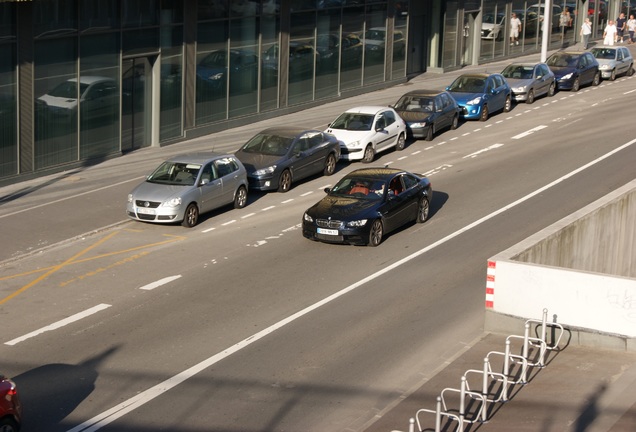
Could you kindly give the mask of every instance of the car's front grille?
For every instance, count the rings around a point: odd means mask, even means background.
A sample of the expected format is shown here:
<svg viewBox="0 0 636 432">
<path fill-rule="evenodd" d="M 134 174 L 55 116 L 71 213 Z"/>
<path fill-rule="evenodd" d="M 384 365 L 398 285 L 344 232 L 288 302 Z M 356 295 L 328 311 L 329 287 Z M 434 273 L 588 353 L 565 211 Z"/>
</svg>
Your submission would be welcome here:
<svg viewBox="0 0 636 432">
<path fill-rule="evenodd" d="M 317 219 L 316 222 L 317 226 L 321 227 L 322 228 L 326 228 L 337 229 L 343 227 L 343 223 L 342 221 L 334 220 L 321 219 Z"/>
<path fill-rule="evenodd" d="M 323 241 L 332 242 L 341 242 L 345 239 L 344 238 L 343 236 L 337 236 L 320 234 L 316 234 L 316 238 Z"/>
<path fill-rule="evenodd" d="M 156 202 L 140 200 L 136 200 L 134 204 L 138 207 L 153 208 L 157 208 L 162 203 L 160 202 Z"/>
<path fill-rule="evenodd" d="M 145 220 L 152 221 L 156 219 L 155 215 L 149 215 L 138 213 L 137 216 L 140 220 Z"/>
</svg>

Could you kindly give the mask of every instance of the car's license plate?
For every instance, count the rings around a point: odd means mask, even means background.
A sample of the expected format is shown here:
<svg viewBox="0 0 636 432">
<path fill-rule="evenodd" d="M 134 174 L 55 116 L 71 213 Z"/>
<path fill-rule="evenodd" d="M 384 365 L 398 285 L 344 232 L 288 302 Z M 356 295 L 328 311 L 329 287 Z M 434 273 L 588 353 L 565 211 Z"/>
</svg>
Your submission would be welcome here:
<svg viewBox="0 0 636 432">
<path fill-rule="evenodd" d="M 137 212 L 141 214 L 155 215 L 155 211 L 154 209 L 142 208 L 137 208 Z"/>
<path fill-rule="evenodd" d="M 317 233 L 320 234 L 331 235 L 335 236 L 339 235 L 338 230 L 328 229 L 321 228 L 317 228 Z"/>
</svg>

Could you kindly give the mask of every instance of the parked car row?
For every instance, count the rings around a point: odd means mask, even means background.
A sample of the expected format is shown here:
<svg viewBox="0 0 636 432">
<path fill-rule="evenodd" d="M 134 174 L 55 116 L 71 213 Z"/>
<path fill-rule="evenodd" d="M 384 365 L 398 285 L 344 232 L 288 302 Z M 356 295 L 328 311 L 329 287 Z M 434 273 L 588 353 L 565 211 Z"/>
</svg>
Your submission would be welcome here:
<svg viewBox="0 0 636 432">
<path fill-rule="evenodd" d="M 500 73 L 471 73 L 460 75 L 444 90 L 423 89 L 407 92 L 392 106 L 360 106 L 346 110 L 332 121 L 324 131 L 297 127 L 268 128 L 256 134 L 233 154 L 202 153 L 179 156 L 163 163 L 128 195 L 127 216 L 136 220 L 159 223 L 181 223 L 188 228 L 197 225 L 200 214 L 229 205 L 242 209 L 247 203 L 248 190 L 288 192 L 294 182 L 318 174 L 333 176 L 339 159 L 372 163 L 378 153 L 391 149 L 404 150 L 407 137 L 430 140 L 443 129 L 456 129 L 461 119 L 486 121 L 493 112 L 509 112 L 514 101 L 532 104 L 537 97 L 554 95 L 557 90 L 578 90 L 583 84 L 599 85 L 602 74 L 612 80 L 620 73 L 633 74 L 633 59 L 625 47 L 599 47 L 589 52 L 564 51 L 555 53 L 544 63 L 511 63 Z M 308 238 L 327 242 L 378 245 L 384 234 L 411 221 L 423 222 L 427 220 L 432 192 L 430 181 L 425 176 L 396 169 L 370 168 L 354 171 L 326 190 L 327 196 L 308 210 L 303 217 L 303 235 Z"/>
</svg>

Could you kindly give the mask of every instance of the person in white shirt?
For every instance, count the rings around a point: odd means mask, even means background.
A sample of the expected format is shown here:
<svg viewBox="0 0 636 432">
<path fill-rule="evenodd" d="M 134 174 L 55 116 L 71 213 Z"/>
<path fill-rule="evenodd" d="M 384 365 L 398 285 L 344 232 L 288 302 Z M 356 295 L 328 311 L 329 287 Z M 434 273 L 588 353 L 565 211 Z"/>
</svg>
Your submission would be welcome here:
<svg viewBox="0 0 636 432">
<path fill-rule="evenodd" d="M 617 36 L 617 29 L 615 24 L 613 20 L 609 20 L 607 26 L 605 27 L 603 35 L 604 39 L 604 45 L 606 45 L 613 46 Z"/>
<path fill-rule="evenodd" d="M 630 15 L 629 19 L 626 24 L 629 35 L 628 44 L 634 43 L 634 38 L 636 30 L 636 20 L 633 15 L 634 14 Z"/>
<path fill-rule="evenodd" d="M 580 34 L 582 38 L 582 45 L 584 50 L 586 50 L 588 46 L 591 33 L 592 33 L 591 26 L 591 22 L 589 18 L 586 18 L 583 23 L 581 27 Z"/>
<path fill-rule="evenodd" d="M 510 39 L 511 45 L 518 45 L 519 43 L 518 39 L 521 32 L 522 23 L 520 19 L 515 15 L 517 14 L 513 12 L 511 16 L 510 27 Z"/>
</svg>

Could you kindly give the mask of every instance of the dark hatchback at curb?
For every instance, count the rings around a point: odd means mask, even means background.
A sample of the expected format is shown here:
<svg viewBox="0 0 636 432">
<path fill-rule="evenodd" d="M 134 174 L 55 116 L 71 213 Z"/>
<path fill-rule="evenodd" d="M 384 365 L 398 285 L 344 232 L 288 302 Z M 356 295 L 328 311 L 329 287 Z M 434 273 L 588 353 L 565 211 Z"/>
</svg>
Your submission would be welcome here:
<svg viewBox="0 0 636 432">
<path fill-rule="evenodd" d="M 428 219 L 430 204 L 432 197 L 432 186 L 427 177 L 398 169 L 386 168 L 368 168 L 354 171 L 344 177 L 332 188 L 325 188 L 327 196 L 306 211 L 303 216 L 302 225 L 303 236 L 312 240 L 336 243 L 376 246 L 380 244 L 386 234 L 414 221 L 421 224 Z"/>
<path fill-rule="evenodd" d="M 594 86 L 599 86 L 601 79 L 601 74 L 599 68 L 599 64 L 595 57 L 589 52 L 571 52 L 564 51 L 554 53 L 546 60 L 546 64 L 550 67 L 555 76 L 558 90 L 570 90 L 574 92 L 578 91 L 583 85 L 591 84 Z"/>
<path fill-rule="evenodd" d="M 335 171 L 337 163 L 340 157 L 340 144 L 336 137 L 331 134 L 324 132 L 294 127 L 279 127 L 265 129 L 253 137 L 234 154 L 243 164 L 247 171 L 250 189 L 265 191 L 270 190 L 277 190 L 281 192 L 286 192 L 290 189 L 293 182 L 321 172 L 325 175 L 332 175 Z"/>
<path fill-rule="evenodd" d="M 414 90 L 403 95 L 393 107 L 406 123 L 409 135 L 414 138 L 423 138 L 428 141 L 432 140 L 436 133 L 446 128 L 455 129 L 458 127 L 459 118 L 462 111 L 453 97 L 447 91 L 429 90 Z"/>
</svg>

